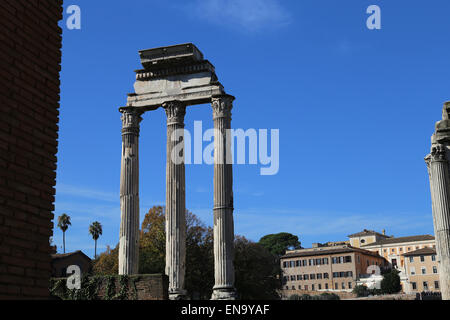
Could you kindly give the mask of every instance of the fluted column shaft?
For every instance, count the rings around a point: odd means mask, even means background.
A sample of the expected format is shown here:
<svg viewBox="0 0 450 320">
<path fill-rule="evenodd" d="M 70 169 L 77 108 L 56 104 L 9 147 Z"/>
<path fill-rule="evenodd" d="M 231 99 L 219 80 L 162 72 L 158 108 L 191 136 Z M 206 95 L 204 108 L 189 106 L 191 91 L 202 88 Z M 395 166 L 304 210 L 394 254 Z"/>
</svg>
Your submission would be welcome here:
<svg viewBox="0 0 450 320">
<path fill-rule="evenodd" d="M 141 117 L 141 113 L 132 108 L 121 108 L 122 116 L 122 154 L 121 167 L 120 190 L 121 223 L 120 230 L 119 259 L 119 274 L 122 275 L 138 274 L 139 248 L 139 158 L 138 143 Z"/>
<path fill-rule="evenodd" d="M 215 135 L 214 158 L 214 248 L 215 282 L 212 299 L 235 299 L 236 295 L 234 285 L 235 276 L 234 271 L 234 233 L 233 210 L 233 187 L 231 147 L 231 135 L 230 137 L 232 103 L 235 97 L 225 95 L 211 99 L 212 103 Z"/>
<path fill-rule="evenodd" d="M 185 186 L 184 142 L 184 119 L 186 107 L 184 104 L 178 101 L 167 102 L 163 105 L 167 116 L 167 151 L 166 174 L 166 267 L 165 271 L 169 278 L 169 299 L 182 299 L 186 293 L 184 289 L 185 273 L 186 241 L 186 217 Z"/>
<path fill-rule="evenodd" d="M 432 148 L 430 163 L 431 178 L 430 182 L 432 194 L 434 227 L 436 242 L 436 249 L 438 260 L 440 287 L 443 300 L 450 300 L 450 224 L 449 177 L 449 165 L 446 154 L 447 152 L 446 147 L 442 145 L 437 145 Z"/>
</svg>

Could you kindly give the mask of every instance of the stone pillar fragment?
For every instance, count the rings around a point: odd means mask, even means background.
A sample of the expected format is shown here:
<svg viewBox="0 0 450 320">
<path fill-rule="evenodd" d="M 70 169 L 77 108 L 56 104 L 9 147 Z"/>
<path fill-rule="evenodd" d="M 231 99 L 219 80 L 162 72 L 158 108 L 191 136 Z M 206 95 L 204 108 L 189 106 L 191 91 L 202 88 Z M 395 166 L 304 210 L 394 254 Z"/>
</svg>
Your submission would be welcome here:
<svg viewBox="0 0 450 320">
<path fill-rule="evenodd" d="M 215 134 L 214 141 L 214 209 L 214 251 L 215 283 L 212 296 L 212 300 L 232 300 L 236 299 L 236 292 L 234 286 L 235 277 L 233 259 L 234 261 L 234 233 L 233 210 L 233 202 L 231 140 L 230 130 L 231 126 L 231 116 L 232 104 L 234 97 L 227 95 L 212 98 L 212 104 Z"/>
<path fill-rule="evenodd" d="M 431 157 L 426 157 L 429 163 L 430 173 L 430 182 L 432 198 L 433 217 L 436 243 L 436 249 L 438 260 L 438 264 L 440 284 L 440 288 L 443 300 L 450 300 L 450 206 L 449 194 L 450 188 L 449 164 L 447 156 L 447 147 L 441 144 L 437 144 L 432 147 Z"/>
<path fill-rule="evenodd" d="M 186 243 L 186 215 L 185 192 L 185 175 L 184 152 L 184 118 L 186 110 L 186 106 L 182 103 L 178 101 L 172 101 L 163 104 L 167 117 L 167 145 L 166 180 L 166 210 L 165 214 L 166 220 L 166 273 L 169 278 L 169 298 L 172 300 L 183 299 L 186 293 L 184 289 L 185 271 Z"/>
<path fill-rule="evenodd" d="M 120 196 L 121 220 L 120 233 L 119 256 L 119 275 L 130 275 L 138 273 L 139 248 L 139 160 L 138 143 L 141 117 L 141 113 L 135 109 L 131 108 L 121 108 L 122 118 L 122 158 L 121 163 Z"/>
</svg>

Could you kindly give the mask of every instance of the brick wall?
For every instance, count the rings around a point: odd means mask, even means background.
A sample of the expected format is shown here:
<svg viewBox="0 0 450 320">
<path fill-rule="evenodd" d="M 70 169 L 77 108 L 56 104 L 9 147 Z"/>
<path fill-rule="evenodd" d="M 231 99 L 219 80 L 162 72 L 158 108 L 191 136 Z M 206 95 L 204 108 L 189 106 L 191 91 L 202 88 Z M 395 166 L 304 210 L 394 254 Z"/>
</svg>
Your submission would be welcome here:
<svg viewBox="0 0 450 320">
<path fill-rule="evenodd" d="M 58 21 L 62 19 L 62 0 L 0 0 L 0 95 L 1 99 L 0 106 L 0 299 L 24 299 L 45 298 L 49 296 L 48 286 L 50 275 L 50 253 L 49 238 L 53 233 L 52 228 L 54 193 L 58 131 L 59 85 L 59 77 L 61 54 L 62 29 L 58 27 Z"/>
</svg>

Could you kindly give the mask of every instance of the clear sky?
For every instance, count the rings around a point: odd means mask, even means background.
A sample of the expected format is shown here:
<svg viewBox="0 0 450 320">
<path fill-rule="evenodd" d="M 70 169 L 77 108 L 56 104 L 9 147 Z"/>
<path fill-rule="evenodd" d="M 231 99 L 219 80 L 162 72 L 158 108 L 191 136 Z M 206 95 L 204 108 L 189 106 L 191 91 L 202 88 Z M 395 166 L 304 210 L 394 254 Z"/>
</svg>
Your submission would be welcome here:
<svg viewBox="0 0 450 320">
<path fill-rule="evenodd" d="M 298 235 L 304 247 L 316 242 L 346 240 L 347 235 L 368 228 L 399 236 L 433 233 L 428 175 L 423 158 L 428 153 L 435 122 L 440 119 L 443 102 L 450 99 L 450 1 L 318 0 L 193 0 L 159 1 L 144 0 L 108 1 L 66 0 L 65 8 L 74 3 L 81 8 L 82 30 L 68 30 L 63 20 L 63 48 L 60 126 L 55 217 L 66 211 L 72 218 L 72 225 L 66 233 L 67 251 L 82 250 L 92 257 L 94 244 L 88 233 L 88 225 L 97 219 L 103 226 L 103 235 L 98 242 L 99 252 L 118 243 L 120 222 L 119 189 L 121 142 L 121 123 L 118 107 L 125 105 L 127 93 L 133 92 L 134 70 L 141 68 L 137 50 L 188 42 L 194 43 L 215 66 L 219 79 L 229 93 L 235 96 L 232 124 L 233 128 L 280 129 L 280 170 L 276 176 L 260 176 L 260 165 L 234 165 L 235 233 L 256 241 L 267 233 L 289 232 Z M 141 127 L 140 150 L 140 194 L 141 219 L 151 206 L 165 204 L 165 177 L 166 117 L 162 108 L 145 114 Z M 186 165 L 186 206 L 207 224 L 212 225 L 213 189 L 213 165 Z M 185 121 L 187 129 L 192 129 L 194 121 L 203 121 L 203 128 L 212 128 L 212 111 L 209 105 L 188 107 Z M 366 8 L 373 3 L 381 8 L 382 30 L 368 30 Z M 55 228 L 54 241 L 62 252 L 62 232 Z"/>
</svg>

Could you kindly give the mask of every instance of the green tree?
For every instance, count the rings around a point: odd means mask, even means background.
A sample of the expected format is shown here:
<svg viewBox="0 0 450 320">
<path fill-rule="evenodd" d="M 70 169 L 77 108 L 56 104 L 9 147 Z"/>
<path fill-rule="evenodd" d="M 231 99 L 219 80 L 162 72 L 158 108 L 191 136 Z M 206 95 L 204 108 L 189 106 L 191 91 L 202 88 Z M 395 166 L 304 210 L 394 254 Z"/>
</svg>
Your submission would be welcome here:
<svg viewBox="0 0 450 320">
<path fill-rule="evenodd" d="M 264 247 L 274 255 L 281 256 L 285 254 L 286 250 L 291 249 L 297 249 L 301 248 L 301 244 L 299 241 L 298 237 L 289 233 L 282 232 L 277 234 L 271 234 L 264 236 L 260 239 L 258 243 Z"/>
<path fill-rule="evenodd" d="M 93 262 L 93 274 L 102 275 L 114 275 L 118 274 L 118 261 L 119 244 L 112 250 L 109 245 L 107 245 L 106 251 L 100 254 Z"/>
<path fill-rule="evenodd" d="M 95 252 L 94 257 L 97 258 L 97 241 L 100 235 L 102 235 L 102 226 L 98 221 L 94 221 L 89 227 L 89 232 L 94 240 L 95 242 Z"/>
<path fill-rule="evenodd" d="M 369 289 L 364 285 L 356 285 L 352 292 L 358 297 L 365 297 L 369 295 Z"/>
<path fill-rule="evenodd" d="M 383 294 L 392 294 L 400 292 L 402 288 L 400 279 L 399 275 L 399 271 L 395 270 L 397 269 L 393 269 L 389 272 L 384 274 L 381 283 L 381 290 Z"/>
<path fill-rule="evenodd" d="M 235 243 L 235 285 L 240 299 L 249 300 L 274 300 L 280 298 L 278 291 L 281 287 L 281 282 L 277 277 L 280 272 L 280 268 L 277 257 L 260 244 L 252 242 L 241 236 L 236 236 Z"/>
<path fill-rule="evenodd" d="M 70 216 L 69 216 L 65 213 L 62 214 L 62 215 L 58 217 L 58 222 L 57 226 L 62 230 L 63 234 L 63 251 L 65 254 L 65 233 L 68 228 L 69 225 L 71 225 Z"/>
</svg>

